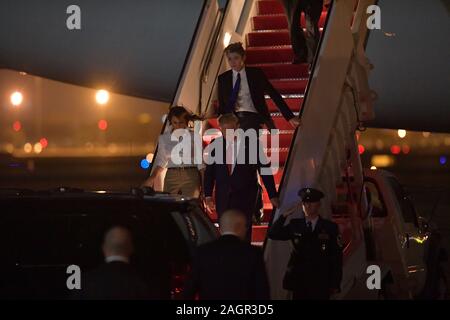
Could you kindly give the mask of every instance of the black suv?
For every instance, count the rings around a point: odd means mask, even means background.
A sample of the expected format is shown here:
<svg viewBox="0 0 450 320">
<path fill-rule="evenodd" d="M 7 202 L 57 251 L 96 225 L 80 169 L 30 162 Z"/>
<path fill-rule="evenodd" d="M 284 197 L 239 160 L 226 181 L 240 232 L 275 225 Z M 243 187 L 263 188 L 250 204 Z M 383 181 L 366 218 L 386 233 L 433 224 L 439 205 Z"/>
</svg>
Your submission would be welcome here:
<svg viewBox="0 0 450 320">
<path fill-rule="evenodd" d="M 193 250 L 200 244 L 213 240 L 218 235 L 216 229 L 200 208 L 197 201 L 177 196 L 155 193 L 146 195 L 141 189 L 136 189 L 129 193 L 91 192 L 67 188 L 59 188 L 55 190 L 40 192 L 21 190 L 0 190 L 0 299 L 65 299 L 73 297 L 75 293 L 67 288 L 66 282 L 70 274 L 66 273 L 69 265 L 78 265 L 83 273 L 103 263 L 101 245 L 105 231 L 113 225 L 127 226 L 132 231 L 135 250 L 132 262 L 152 292 L 154 299 L 176 299 L 181 293 L 184 278 L 189 267 Z"/>
</svg>

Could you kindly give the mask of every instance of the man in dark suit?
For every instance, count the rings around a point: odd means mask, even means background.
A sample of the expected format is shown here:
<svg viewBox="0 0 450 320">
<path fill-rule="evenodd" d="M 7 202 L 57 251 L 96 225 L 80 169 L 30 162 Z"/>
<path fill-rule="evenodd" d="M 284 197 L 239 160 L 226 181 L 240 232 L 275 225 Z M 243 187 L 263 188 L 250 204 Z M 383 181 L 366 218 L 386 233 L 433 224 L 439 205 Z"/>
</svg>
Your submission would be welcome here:
<svg viewBox="0 0 450 320">
<path fill-rule="evenodd" d="M 219 117 L 219 125 L 222 132 L 222 137 L 217 138 L 211 143 L 213 147 L 210 156 L 206 164 L 204 176 L 204 187 L 205 203 L 209 211 L 216 211 L 219 217 L 228 209 L 237 209 L 245 213 L 248 219 L 248 226 L 247 239 L 251 241 L 251 223 L 253 214 L 257 208 L 257 204 L 259 193 L 258 174 L 264 168 L 266 172 L 261 176 L 273 206 L 277 208 L 278 204 L 277 193 L 273 176 L 270 172 L 270 163 L 265 164 L 259 159 L 257 153 L 258 149 L 256 140 L 253 142 L 253 151 L 250 147 L 252 143 L 241 139 L 232 140 L 240 122 L 234 114 L 228 113 Z M 212 195 L 215 187 L 215 205 Z M 252 152 L 255 160 L 251 164 Z M 254 138 L 257 139 L 256 133 Z"/>
<path fill-rule="evenodd" d="M 319 26 L 318 26 L 323 6 L 324 0 L 282 0 L 288 21 L 292 46 L 294 53 L 293 64 L 306 63 L 312 63 L 318 44 L 320 37 Z M 301 25 L 301 13 L 304 12 L 306 24 L 306 38 Z"/>
<path fill-rule="evenodd" d="M 269 112 L 264 94 L 268 94 L 274 101 L 286 120 L 290 122 L 293 127 L 297 127 L 300 123 L 299 118 L 295 117 L 281 96 L 272 85 L 260 68 L 250 67 L 245 66 L 245 50 L 241 43 L 231 43 L 224 51 L 231 69 L 219 75 L 218 82 L 218 87 L 219 103 L 218 114 L 235 113 L 238 117 L 240 121 L 240 126 L 243 130 L 252 129 L 259 130 L 262 124 L 266 124 L 269 129 L 274 129 L 275 126 Z"/>
<path fill-rule="evenodd" d="M 126 300 L 130 299 L 134 300 L 145 299 L 149 299 L 150 295 L 147 287 L 130 265 L 129 260 L 133 252 L 132 238 L 130 232 L 125 227 L 114 227 L 106 233 L 102 248 L 105 258 L 106 263 L 94 270 L 82 276 L 81 289 L 74 296 L 75 299 L 91 300 Z"/>
<path fill-rule="evenodd" d="M 285 226 L 286 218 L 295 211 L 288 211 L 279 217 L 269 230 L 268 237 L 274 240 L 292 240 L 293 249 L 283 281 L 284 289 L 293 291 L 293 300 L 328 300 L 331 295 L 339 292 L 342 275 L 342 243 L 339 235 L 338 226 L 333 222 L 323 219 L 319 216 L 320 200 L 324 195 L 321 191 L 311 188 L 304 188 L 298 192 L 302 200 L 302 205 L 305 218 L 301 219 L 293 219 Z"/>
<path fill-rule="evenodd" d="M 185 299 L 193 299 L 197 297 L 201 300 L 269 300 L 269 287 L 262 252 L 259 248 L 252 246 L 244 240 L 247 232 L 247 218 L 241 211 L 231 210 L 223 213 L 220 220 L 221 237 L 198 248 L 193 261 L 192 270 L 187 279 L 184 294 Z"/>
</svg>

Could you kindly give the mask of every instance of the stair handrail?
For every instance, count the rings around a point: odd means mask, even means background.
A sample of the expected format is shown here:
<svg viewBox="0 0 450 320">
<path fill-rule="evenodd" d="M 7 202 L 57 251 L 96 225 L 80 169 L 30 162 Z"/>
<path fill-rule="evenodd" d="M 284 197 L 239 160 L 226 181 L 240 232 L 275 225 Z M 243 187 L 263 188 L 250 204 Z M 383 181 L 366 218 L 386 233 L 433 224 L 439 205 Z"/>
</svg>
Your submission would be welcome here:
<svg viewBox="0 0 450 320">
<path fill-rule="evenodd" d="M 284 210 L 289 210 L 299 203 L 295 188 L 305 186 L 320 187 L 319 174 L 325 168 L 328 148 L 336 123 L 336 118 L 339 114 L 344 83 L 351 66 L 352 59 L 355 59 L 355 35 L 351 26 L 356 1 L 336 0 L 331 3 L 328 13 L 325 28 L 315 57 L 311 75 L 306 90 L 300 115 L 304 122 L 301 127 L 297 128 L 293 139 L 280 186 L 280 206 L 271 217 L 271 225 Z M 289 245 L 283 242 L 266 240 L 265 247 L 265 253 L 268 271 L 271 276 L 272 292 L 273 298 L 286 298 L 286 291 L 281 287 L 282 279 L 290 250 Z M 311 107 L 314 102 L 315 107 L 325 106 L 329 107 L 329 115 L 319 123 L 317 121 L 305 123 L 305 117 L 309 119 L 322 119 L 319 113 L 325 110 Z M 357 15 L 362 16 L 363 5 L 357 7 Z M 324 199 L 323 209 L 327 210 L 328 199 Z M 376 0 L 361 0 L 360 4 L 372 2 Z M 354 254 L 354 259 L 359 259 L 359 249 L 358 254 Z M 357 271 L 352 269 L 351 273 L 356 275 Z M 306 144 L 309 152 L 305 153 Z M 318 131 L 323 135 L 316 136 Z M 365 29 L 358 26 L 357 30 Z M 360 25 L 363 19 L 358 19 Z M 297 181 L 302 181 L 299 185 Z M 346 28 L 345 23 L 349 24 Z"/>
</svg>

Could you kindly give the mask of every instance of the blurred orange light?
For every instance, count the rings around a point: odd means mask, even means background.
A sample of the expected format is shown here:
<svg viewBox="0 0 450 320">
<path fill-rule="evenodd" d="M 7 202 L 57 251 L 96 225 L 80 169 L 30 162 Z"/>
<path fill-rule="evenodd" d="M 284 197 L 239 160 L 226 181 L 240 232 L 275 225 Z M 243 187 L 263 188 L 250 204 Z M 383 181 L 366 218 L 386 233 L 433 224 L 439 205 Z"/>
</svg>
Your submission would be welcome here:
<svg viewBox="0 0 450 320">
<path fill-rule="evenodd" d="M 24 151 L 27 153 L 31 153 L 33 149 L 33 145 L 32 147 L 31 143 L 26 143 L 24 146 Z"/>
<path fill-rule="evenodd" d="M 98 123 L 98 128 L 103 131 L 105 131 L 107 129 L 108 125 L 107 121 L 102 119 L 102 121 L 101 119 Z"/>
<path fill-rule="evenodd" d="M 41 142 L 40 144 L 39 142 L 35 144 L 33 150 L 34 148 L 34 152 L 37 154 L 40 154 L 42 152 L 43 148 L 41 144 Z"/>
<path fill-rule="evenodd" d="M 17 132 L 19 132 L 21 129 L 22 128 L 21 123 L 20 121 L 15 121 L 13 124 L 13 130 Z"/>
<path fill-rule="evenodd" d="M 401 150 L 400 146 L 396 145 L 392 145 L 394 146 L 391 146 L 391 153 L 396 155 L 400 154 Z"/>
<path fill-rule="evenodd" d="M 16 91 L 12 93 L 10 97 L 11 104 L 14 106 L 19 106 L 23 101 L 23 94 L 21 92 L 17 91 Z"/>
<path fill-rule="evenodd" d="M 109 100 L 110 96 L 108 91 L 101 89 L 103 90 L 98 90 L 95 97 L 96 98 L 96 102 L 101 105 L 105 105 Z"/>
</svg>

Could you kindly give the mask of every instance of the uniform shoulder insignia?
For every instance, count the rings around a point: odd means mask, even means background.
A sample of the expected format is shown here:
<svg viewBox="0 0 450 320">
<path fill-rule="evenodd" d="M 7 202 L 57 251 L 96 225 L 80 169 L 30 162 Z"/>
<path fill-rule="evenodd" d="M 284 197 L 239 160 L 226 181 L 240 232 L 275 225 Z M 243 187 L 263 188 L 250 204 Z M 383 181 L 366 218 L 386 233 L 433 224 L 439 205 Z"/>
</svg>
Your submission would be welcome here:
<svg viewBox="0 0 450 320">
<path fill-rule="evenodd" d="M 343 242 L 342 237 L 339 233 L 337 236 L 337 244 L 341 249 L 343 246 Z"/>
</svg>

